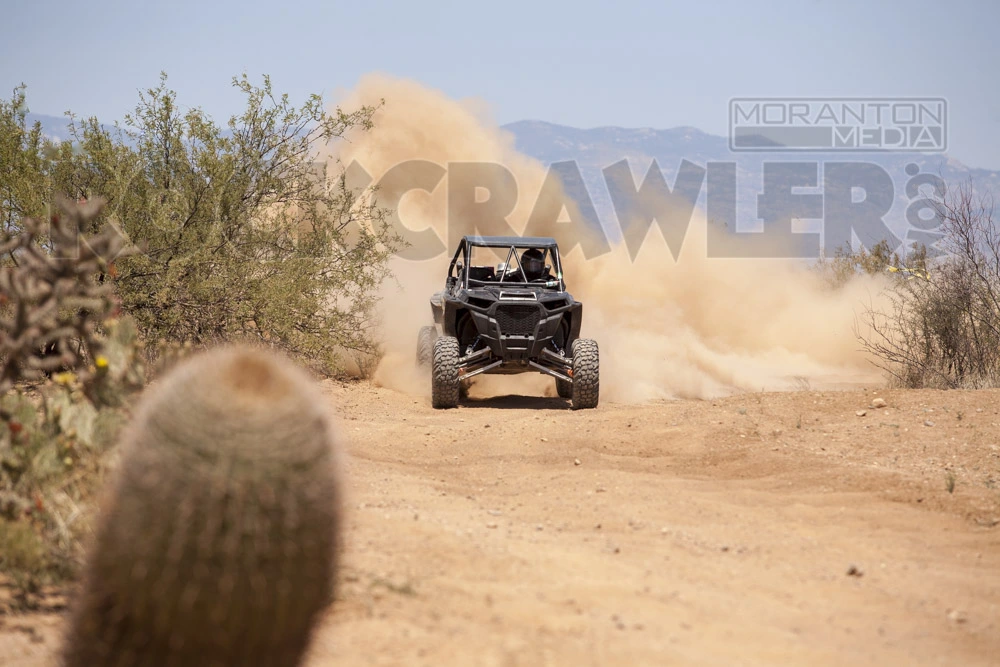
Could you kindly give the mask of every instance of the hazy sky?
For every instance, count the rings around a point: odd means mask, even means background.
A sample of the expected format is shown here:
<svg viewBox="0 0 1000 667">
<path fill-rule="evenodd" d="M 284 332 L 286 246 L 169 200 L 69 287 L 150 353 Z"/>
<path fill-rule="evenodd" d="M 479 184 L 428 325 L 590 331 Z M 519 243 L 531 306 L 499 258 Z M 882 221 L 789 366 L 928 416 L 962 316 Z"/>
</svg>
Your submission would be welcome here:
<svg viewBox="0 0 1000 667">
<path fill-rule="evenodd" d="M 687 124 L 718 135 L 726 133 L 729 98 L 755 96 L 940 96 L 950 101 L 950 155 L 970 165 L 1000 169 L 1000 3 L 995 0 L 870 2 L 845 0 L 678 2 L 487 2 L 348 2 L 311 0 L 302 2 L 233 1 L 5 0 L 0 48 L 0 94 L 6 97 L 18 82 L 28 83 L 29 105 L 33 112 L 57 115 L 68 109 L 111 122 L 135 106 L 138 89 L 156 85 L 159 71 L 166 70 L 182 104 L 199 105 L 222 121 L 238 109 L 240 97 L 229 87 L 233 74 L 271 75 L 276 88 L 299 99 L 314 91 L 331 98 L 371 70 L 412 78 L 457 98 L 474 97 L 487 101 L 498 123 L 533 118 L 580 127 L 608 125 L 666 128 Z"/>
</svg>

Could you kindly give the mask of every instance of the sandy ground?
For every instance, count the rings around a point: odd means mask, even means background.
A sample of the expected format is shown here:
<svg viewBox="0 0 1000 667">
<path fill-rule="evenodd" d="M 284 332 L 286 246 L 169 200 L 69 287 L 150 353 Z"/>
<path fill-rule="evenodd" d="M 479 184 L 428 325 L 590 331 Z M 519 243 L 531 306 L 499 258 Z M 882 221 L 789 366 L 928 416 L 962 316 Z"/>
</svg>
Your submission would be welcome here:
<svg viewBox="0 0 1000 667">
<path fill-rule="evenodd" d="M 714 401 L 667 401 L 636 405 L 602 404 L 596 411 L 572 412 L 559 398 L 506 396 L 470 401 L 455 411 L 433 411 L 428 400 L 365 384 L 328 386 L 349 443 L 349 522 L 339 599 L 316 637 L 309 665 L 446 665 L 787 664 L 805 665 L 1000 664 L 1000 391 L 952 392 L 871 390 L 744 394 Z M 0 663 L 9 667 L 52 664 L 62 616 L 52 612 L 0 618 Z M 886 409 L 868 407 L 876 394 L 888 401 Z"/>
</svg>

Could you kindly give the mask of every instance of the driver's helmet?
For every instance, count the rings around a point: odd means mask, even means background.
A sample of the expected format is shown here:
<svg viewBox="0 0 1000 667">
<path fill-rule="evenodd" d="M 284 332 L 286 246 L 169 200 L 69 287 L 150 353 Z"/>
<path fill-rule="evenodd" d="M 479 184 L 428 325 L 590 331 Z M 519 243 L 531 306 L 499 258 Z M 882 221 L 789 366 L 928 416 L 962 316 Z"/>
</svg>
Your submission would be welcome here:
<svg viewBox="0 0 1000 667">
<path fill-rule="evenodd" d="M 545 271 L 544 262 L 544 255 L 542 251 L 536 248 L 532 248 L 524 251 L 521 256 L 521 265 L 525 279 L 528 282 L 541 279 Z"/>
</svg>

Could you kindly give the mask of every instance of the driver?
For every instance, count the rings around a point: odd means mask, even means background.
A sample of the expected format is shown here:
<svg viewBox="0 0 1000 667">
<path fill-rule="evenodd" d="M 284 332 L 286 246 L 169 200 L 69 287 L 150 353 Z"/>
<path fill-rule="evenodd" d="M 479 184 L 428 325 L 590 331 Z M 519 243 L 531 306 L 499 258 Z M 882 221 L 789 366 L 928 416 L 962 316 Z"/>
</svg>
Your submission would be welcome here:
<svg viewBox="0 0 1000 667">
<path fill-rule="evenodd" d="M 520 258 L 520 262 L 523 273 L 516 270 L 511 274 L 509 274 L 508 279 L 514 282 L 531 282 L 543 280 L 551 280 L 555 278 L 548 272 L 544 262 L 544 255 L 543 251 L 537 248 L 529 248 L 524 251 Z"/>
</svg>

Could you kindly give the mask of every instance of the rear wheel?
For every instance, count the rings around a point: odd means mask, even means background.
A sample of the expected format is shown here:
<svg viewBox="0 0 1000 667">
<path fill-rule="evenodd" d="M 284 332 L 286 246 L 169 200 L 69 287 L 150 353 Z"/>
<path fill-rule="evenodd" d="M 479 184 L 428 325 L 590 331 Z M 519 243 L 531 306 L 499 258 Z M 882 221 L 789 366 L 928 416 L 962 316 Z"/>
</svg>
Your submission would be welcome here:
<svg viewBox="0 0 1000 667">
<path fill-rule="evenodd" d="M 434 326 L 423 326 L 418 333 L 418 341 L 416 355 L 417 362 L 419 366 L 429 366 L 432 360 L 434 343 L 437 336 L 436 330 Z"/>
<path fill-rule="evenodd" d="M 460 349 L 457 338 L 450 336 L 443 336 L 434 341 L 432 360 L 432 406 L 439 409 L 457 407 L 460 393 L 459 367 Z"/>
<path fill-rule="evenodd" d="M 572 390 L 573 382 L 557 379 L 556 380 L 556 386 L 558 397 L 565 399 L 571 399 L 573 395 Z"/>
<path fill-rule="evenodd" d="M 577 339 L 572 346 L 573 381 L 571 387 L 572 409 L 586 409 L 595 408 L 599 401 L 599 352 L 597 342 L 591 339 Z"/>
</svg>

